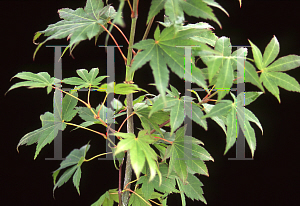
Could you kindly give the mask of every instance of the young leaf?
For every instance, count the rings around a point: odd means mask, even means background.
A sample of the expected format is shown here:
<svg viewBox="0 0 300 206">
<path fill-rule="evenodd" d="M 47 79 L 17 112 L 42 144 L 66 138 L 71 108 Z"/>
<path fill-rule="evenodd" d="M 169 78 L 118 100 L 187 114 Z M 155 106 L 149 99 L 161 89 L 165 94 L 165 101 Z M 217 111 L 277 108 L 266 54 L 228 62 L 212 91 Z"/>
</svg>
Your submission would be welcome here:
<svg viewBox="0 0 300 206">
<path fill-rule="evenodd" d="M 68 84 L 72 85 L 76 85 L 78 89 L 83 88 L 87 88 L 91 86 L 95 86 L 99 85 L 102 80 L 108 76 L 101 76 L 96 78 L 99 72 L 99 69 L 97 68 L 92 68 L 89 73 L 86 69 L 79 69 L 76 71 L 77 73 L 81 78 L 81 79 L 77 77 L 66 78 L 62 80 L 62 82 Z"/>
<path fill-rule="evenodd" d="M 54 193 L 55 189 L 61 186 L 68 181 L 73 174 L 74 174 L 73 179 L 74 186 L 75 186 L 80 196 L 79 186 L 81 177 L 81 166 L 84 161 L 86 154 L 90 147 L 90 145 L 88 144 L 83 146 L 79 149 L 74 149 L 66 158 L 66 159 L 61 162 L 60 166 L 53 174 L 54 183 L 53 194 L 54 196 Z M 57 182 L 56 181 L 57 176 L 59 172 L 63 169 L 68 168 L 66 167 L 72 166 L 64 172 Z"/>
<path fill-rule="evenodd" d="M 269 64 L 273 62 L 278 55 L 279 51 L 279 43 L 277 39 L 274 34 L 274 36 L 270 42 L 265 49 L 263 56 L 262 63 L 263 61 L 263 67 L 267 67 Z"/>
</svg>

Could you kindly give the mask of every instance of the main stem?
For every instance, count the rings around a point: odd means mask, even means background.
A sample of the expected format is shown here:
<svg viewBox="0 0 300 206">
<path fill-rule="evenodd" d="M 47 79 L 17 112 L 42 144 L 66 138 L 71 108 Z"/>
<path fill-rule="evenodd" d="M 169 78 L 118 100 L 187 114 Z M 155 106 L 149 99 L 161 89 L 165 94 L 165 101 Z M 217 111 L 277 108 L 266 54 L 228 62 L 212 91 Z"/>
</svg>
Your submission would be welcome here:
<svg viewBox="0 0 300 206">
<path fill-rule="evenodd" d="M 138 0 L 133 0 L 133 10 L 131 28 L 129 43 L 128 53 L 127 58 L 126 72 L 126 76 L 125 80 L 127 83 L 132 82 L 133 78 L 133 74 L 132 76 L 129 71 L 132 58 L 132 46 L 134 42 L 134 38 L 136 29 L 137 15 Z M 134 133 L 134 126 L 133 117 L 128 117 L 130 116 L 133 111 L 133 93 L 126 95 L 127 103 L 127 118 L 128 116 L 127 125 L 127 133 Z M 131 182 L 132 174 L 132 170 L 130 157 L 130 153 L 131 152 L 127 151 L 127 156 L 125 173 L 124 182 L 124 188 L 127 184 L 127 188 L 131 188 L 129 182 Z M 129 201 L 129 191 L 124 191 L 123 195 L 122 196 L 122 202 L 123 206 L 127 206 Z"/>
</svg>

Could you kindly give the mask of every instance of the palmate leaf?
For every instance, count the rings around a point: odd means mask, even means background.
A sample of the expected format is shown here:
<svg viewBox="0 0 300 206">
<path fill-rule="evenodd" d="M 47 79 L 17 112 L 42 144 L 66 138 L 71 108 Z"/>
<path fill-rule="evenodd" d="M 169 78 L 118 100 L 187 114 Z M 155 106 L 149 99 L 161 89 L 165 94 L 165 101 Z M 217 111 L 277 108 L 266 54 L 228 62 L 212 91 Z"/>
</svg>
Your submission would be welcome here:
<svg viewBox="0 0 300 206">
<path fill-rule="evenodd" d="M 213 160 L 210 154 L 202 147 L 198 145 L 200 143 L 194 138 L 189 136 L 185 136 L 185 127 L 181 127 L 181 128 L 177 130 L 175 139 L 169 147 L 169 152 L 168 156 L 170 157 L 169 168 L 168 175 L 170 175 L 172 171 L 176 171 L 175 172 L 182 182 L 185 182 L 188 176 L 188 166 L 192 173 L 196 173 L 208 175 L 208 173 L 205 165 L 201 164 L 205 161 Z M 187 156 L 188 152 L 191 156 Z"/>
<path fill-rule="evenodd" d="M 184 50 L 183 46 L 196 45 L 205 45 L 197 42 L 187 38 L 189 38 L 198 34 L 206 30 L 204 29 L 198 29 L 192 28 L 176 32 L 175 34 L 175 27 L 171 26 L 164 29 L 160 35 L 155 35 L 160 37 L 154 40 L 152 39 L 143 40 L 135 44 L 133 47 L 144 51 L 138 53 L 134 58 L 134 60 L 130 69 L 130 72 L 133 72 L 142 66 L 149 61 L 153 72 L 156 87 L 159 92 L 164 100 L 165 102 L 165 93 L 168 85 L 169 77 L 169 72 L 167 68 L 167 64 L 171 70 L 181 78 L 184 78 L 185 70 Z M 201 87 L 206 88 L 206 83 L 202 74 L 198 67 L 193 68 L 192 79 L 186 79 L 186 81 L 194 82 Z M 159 32 L 157 28 L 156 33 Z"/>
<path fill-rule="evenodd" d="M 85 159 L 86 154 L 90 147 L 90 145 L 88 144 L 83 146 L 79 149 L 75 149 L 72 151 L 70 153 L 66 158 L 66 159 L 62 161 L 59 168 L 53 172 L 53 179 L 54 183 L 53 194 L 54 196 L 54 193 L 55 189 L 61 186 L 69 180 L 72 175 L 73 175 L 73 182 L 80 196 L 79 185 L 81 177 L 81 166 Z M 58 181 L 56 181 L 57 177 L 61 170 L 66 168 L 69 167 L 60 177 Z"/>
<path fill-rule="evenodd" d="M 246 92 L 245 95 L 245 102 L 244 99 L 244 94 L 240 93 L 237 98 L 231 93 L 234 99 L 234 104 L 232 104 L 232 107 L 226 118 L 227 125 L 226 146 L 224 154 L 225 155 L 228 151 L 234 144 L 236 140 L 238 133 L 238 124 L 246 138 L 247 142 L 249 146 L 253 157 L 255 149 L 256 149 L 256 141 L 254 129 L 251 126 L 249 122 L 250 121 L 254 123 L 259 127 L 263 135 L 263 129 L 259 121 L 255 115 L 248 109 L 244 107 L 244 101 L 246 106 L 247 105 L 254 101 L 256 98 L 262 94 L 262 92 Z"/>
<path fill-rule="evenodd" d="M 34 41 L 42 34 L 49 37 L 46 40 L 39 44 L 34 53 L 34 57 L 41 46 L 46 42 L 52 39 L 60 39 L 68 37 L 68 40 L 70 37 L 70 42 L 67 48 L 70 48 L 70 52 L 80 42 L 87 39 L 91 40 L 94 37 L 98 37 L 104 30 L 101 26 L 107 27 L 108 22 L 116 16 L 116 12 L 112 6 L 108 6 L 104 7 L 102 0 L 87 0 L 85 8 L 78 8 L 74 10 L 67 8 L 65 8 L 58 10 L 59 15 L 62 20 L 54 24 L 49 25 L 46 30 L 40 31 L 37 32 L 34 37 Z"/>
<path fill-rule="evenodd" d="M 90 86 L 95 86 L 99 85 L 102 80 L 108 76 L 101 76 L 97 77 L 99 70 L 98 68 L 92 68 L 89 72 L 85 69 L 80 69 L 76 70 L 77 73 L 81 78 L 76 77 L 66 78 L 62 80 L 62 82 L 68 84 L 77 86 L 76 89 L 85 88 L 92 87 Z"/>
<path fill-rule="evenodd" d="M 266 88 L 269 91 L 277 98 L 280 104 L 279 90 L 278 87 L 279 86 L 289 91 L 293 91 L 300 92 L 300 86 L 298 82 L 293 78 L 286 74 L 279 71 L 285 71 L 290 70 L 296 68 L 300 66 L 300 56 L 294 55 L 290 55 L 280 58 L 274 62 L 273 61 L 277 56 L 279 52 L 279 44 L 275 36 L 274 36 L 270 42 L 265 49 L 263 58 L 260 51 L 249 39 L 251 45 L 255 63 L 258 69 L 262 71 L 260 78 L 260 80 Z M 273 63 L 270 65 L 268 64 Z"/>
<path fill-rule="evenodd" d="M 28 81 L 19 82 L 10 87 L 8 91 L 5 94 L 11 90 L 20 87 L 38 88 L 42 88 L 47 87 L 47 93 L 49 94 L 52 90 L 52 85 L 62 82 L 59 79 L 52 77 L 46 72 L 40 72 L 36 74 L 35 74 L 31 72 L 21 72 L 12 77 L 15 78 L 15 77 Z"/>
<path fill-rule="evenodd" d="M 154 138 L 149 135 L 146 130 L 141 130 L 143 131 L 140 131 L 137 138 L 136 138 L 134 134 L 128 135 L 125 136 L 121 134 L 123 137 L 118 144 L 115 153 L 116 156 L 119 153 L 124 151 L 129 150 L 131 155 L 131 164 L 134 171 L 138 179 L 145 165 L 146 160 L 147 161 L 150 171 L 150 175 L 149 180 L 152 181 L 156 175 L 156 173 L 158 174 L 160 178 L 160 183 L 162 179 L 161 174 L 158 168 L 157 161 L 157 155 L 155 151 L 148 145 L 154 141 Z M 118 133 L 114 135 L 119 135 Z"/>
<path fill-rule="evenodd" d="M 31 132 L 22 137 L 17 146 L 17 150 L 20 145 L 25 145 L 23 144 L 30 145 L 36 143 L 38 143 L 35 154 L 34 158 L 35 160 L 40 151 L 47 143 L 51 143 L 53 139 L 57 136 L 58 132 L 58 130 L 63 129 L 65 129 L 66 125 L 65 123 L 56 121 L 54 120 L 54 116 L 51 112 L 46 112 L 46 113 L 40 116 L 42 122 L 42 126 L 41 128 Z"/>
</svg>

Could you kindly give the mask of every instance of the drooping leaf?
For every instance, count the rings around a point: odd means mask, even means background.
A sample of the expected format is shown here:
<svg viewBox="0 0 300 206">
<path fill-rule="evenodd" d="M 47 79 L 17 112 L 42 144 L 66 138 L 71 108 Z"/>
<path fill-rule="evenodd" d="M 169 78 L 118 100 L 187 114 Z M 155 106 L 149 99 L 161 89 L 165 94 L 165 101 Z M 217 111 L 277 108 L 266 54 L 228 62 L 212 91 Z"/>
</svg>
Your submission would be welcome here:
<svg viewBox="0 0 300 206">
<path fill-rule="evenodd" d="M 79 149 L 75 149 L 72 151 L 70 153 L 66 158 L 66 159 L 62 161 L 59 168 L 55 171 L 53 173 L 54 184 L 53 193 L 54 194 L 55 189 L 61 186 L 68 181 L 73 174 L 74 174 L 73 179 L 74 186 L 75 186 L 79 194 L 80 194 L 79 186 L 81 177 L 81 166 L 84 161 L 86 154 L 90 147 L 90 145 L 88 144 L 83 146 Z M 57 176 L 61 170 L 66 168 L 70 167 L 62 174 L 57 182 L 56 181 Z"/>
<path fill-rule="evenodd" d="M 41 46 L 48 41 L 52 39 L 61 39 L 66 37 L 70 38 L 70 42 L 67 48 L 70 48 L 70 52 L 80 42 L 87 39 L 91 40 L 93 37 L 97 37 L 104 31 L 103 27 L 107 27 L 108 22 L 116 16 L 116 12 L 112 6 L 103 7 L 103 3 L 102 0 L 87 0 L 85 8 L 78 8 L 74 10 L 67 8 L 65 8 L 58 10 L 59 15 L 62 20 L 54 24 L 50 24 L 45 30 L 39 32 L 35 35 L 34 40 L 36 40 L 41 33 L 48 37 L 46 40 L 39 44 L 34 53 L 34 57 Z"/>
</svg>

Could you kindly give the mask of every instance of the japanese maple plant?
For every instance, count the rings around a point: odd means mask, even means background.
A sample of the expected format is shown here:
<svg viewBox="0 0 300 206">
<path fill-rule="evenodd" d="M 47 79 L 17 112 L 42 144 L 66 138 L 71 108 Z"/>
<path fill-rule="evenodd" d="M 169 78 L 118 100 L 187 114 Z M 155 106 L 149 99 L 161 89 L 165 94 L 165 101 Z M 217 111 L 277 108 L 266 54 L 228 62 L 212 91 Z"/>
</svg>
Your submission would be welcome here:
<svg viewBox="0 0 300 206">
<path fill-rule="evenodd" d="M 134 39 L 137 29 L 138 7 L 143 7 L 143 1 L 135 0 L 121 0 L 112 6 L 101 0 L 87 0 L 84 8 L 71 9 L 66 7 L 57 11 L 62 20 L 48 26 L 45 30 L 36 32 L 33 39 L 34 43 L 38 45 L 33 55 L 49 40 L 66 38 L 70 42 L 63 54 L 69 49 L 71 54 L 74 48 L 83 40 L 98 39 L 99 35 L 106 34 L 107 38 L 102 44 L 107 45 L 108 37 L 113 40 L 124 60 L 125 82 L 102 82 L 108 76 L 98 76 L 99 68 L 81 69 L 75 68 L 79 77 L 72 77 L 61 79 L 50 76 L 47 72 L 33 73 L 29 71 L 20 72 L 14 76 L 23 80 L 10 87 L 9 91 L 18 87 L 47 88 L 47 93 L 54 91 L 54 105 L 61 105 L 61 110 L 57 109 L 58 113 L 46 112 L 40 116 L 42 127 L 29 133 L 22 137 L 17 147 L 37 143 L 34 160 L 43 147 L 52 142 L 60 130 L 64 130 L 68 127 L 78 128 L 99 134 L 104 144 L 108 144 L 112 151 L 88 158 L 91 145 L 88 143 L 79 149 L 74 149 L 53 173 L 54 185 L 53 191 L 68 181 L 72 181 L 78 192 L 82 173 L 81 166 L 101 155 L 112 154 L 115 167 L 119 172 L 119 185 L 108 189 L 93 205 L 163 205 L 167 205 L 167 198 L 173 192 L 181 196 L 182 205 L 186 205 L 186 197 L 206 203 L 198 174 L 208 176 L 208 170 L 204 162 L 214 160 L 198 138 L 186 134 L 188 124 L 184 124 L 188 117 L 207 131 L 207 118 L 214 120 L 224 131 L 226 138 L 226 146 L 224 154 L 235 144 L 240 126 L 253 156 L 256 148 L 255 132 L 249 122 L 255 123 L 263 133 L 261 124 L 254 114 L 245 107 L 255 100 L 268 89 L 280 102 L 278 86 L 290 91 L 300 92 L 300 86 L 295 79 L 283 72 L 300 66 L 300 56 L 290 55 L 276 59 L 279 52 L 279 43 L 275 35 L 262 53 L 258 47 L 250 41 L 253 59 L 247 58 L 248 50 L 242 46 L 233 52 L 229 37 L 218 37 L 210 24 L 204 22 L 186 23 L 184 14 L 212 21 L 222 26 L 210 7 L 215 7 L 228 14 L 224 8 L 213 0 L 152 0 L 146 23 L 147 27 L 142 39 Z M 134 73 L 149 62 L 158 94 L 149 94 L 146 89 L 134 84 Z M 180 94 L 175 87 L 169 84 L 169 69 L 186 82 L 190 82 L 208 93 L 203 97 L 194 90 L 185 87 L 185 94 Z M 256 92 L 243 92 L 236 95 L 229 90 L 241 81 L 251 83 L 260 89 Z M 131 8 L 130 37 L 125 36 L 119 26 L 125 27 L 122 13 L 124 6 Z M 105 97 L 99 105 L 90 105 L 90 94 L 92 90 L 105 93 Z M 112 29 L 118 30 L 129 45 L 120 49 L 118 42 L 111 33 Z M 109 94 L 127 95 L 123 103 L 117 99 L 107 102 Z M 138 116 L 142 127 L 135 133 L 132 115 Z M 84 88 L 88 90 L 87 102 L 79 98 L 78 91 Z M 77 115 L 84 121 L 79 125 L 72 123 L 73 118 Z M 153 22 L 159 12 L 164 12 L 164 20 Z M 71 85 L 73 89 L 68 92 L 62 89 L 62 84 Z M 124 118 L 117 128 L 111 127 L 118 118 Z M 151 26 L 155 26 L 154 36 L 148 36 Z M 197 67 L 198 60 L 202 61 L 206 67 L 202 68 Z M 119 132 L 125 122 L 127 126 L 127 132 Z M 92 125 L 98 125 L 99 131 L 88 127 Z M 55 98 L 55 94 L 64 95 L 63 99 Z M 240 65 L 243 69 L 243 77 L 238 69 Z M 38 42 L 42 35 L 46 37 L 44 41 Z M 133 100 L 133 93 L 141 95 Z M 117 143 L 111 140 L 117 137 Z M 243 58 L 242 64 L 239 58 Z M 127 50 L 127 54 L 122 52 Z"/>
</svg>

